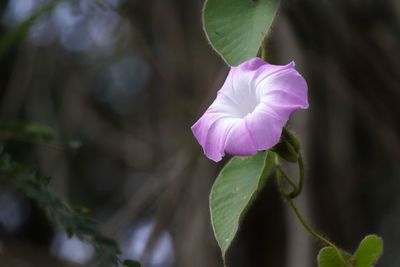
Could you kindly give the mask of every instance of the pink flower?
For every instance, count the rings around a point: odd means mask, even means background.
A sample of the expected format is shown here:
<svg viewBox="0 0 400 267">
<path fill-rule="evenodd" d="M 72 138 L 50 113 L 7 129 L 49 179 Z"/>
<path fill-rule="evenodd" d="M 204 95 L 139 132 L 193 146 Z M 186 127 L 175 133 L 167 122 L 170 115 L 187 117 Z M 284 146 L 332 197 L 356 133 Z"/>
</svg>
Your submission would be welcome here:
<svg viewBox="0 0 400 267">
<path fill-rule="evenodd" d="M 239 156 L 255 155 L 257 151 L 268 150 L 278 143 L 283 129 L 291 114 L 296 110 L 308 108 L 307 85 L 303 77 L 296 71 L 294 62 L 284 66 L 268 64 L 259 58 L 253 58 L 236 67 L 232 67 L 224 84 L 219 91 L 215 100 L 203 115 L 191 128 L 194 135 L 202 147 L 205 154 L 209 159 L 219 162 L 226 153 Z"/>
</svg>

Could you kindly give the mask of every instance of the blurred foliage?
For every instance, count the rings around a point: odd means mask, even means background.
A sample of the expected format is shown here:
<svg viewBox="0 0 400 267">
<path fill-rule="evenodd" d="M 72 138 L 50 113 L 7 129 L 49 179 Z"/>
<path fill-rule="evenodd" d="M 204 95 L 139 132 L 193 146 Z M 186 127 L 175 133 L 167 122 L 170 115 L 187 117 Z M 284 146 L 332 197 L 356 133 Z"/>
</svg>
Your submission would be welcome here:
<svg viewBox="0 0 400 267">
<path fill-rule="evenodd" d="M 11 122 L 0 122 L 0 138 L 4 140 L 5 139 L 15 139 L 30 142 L 37 142 L 35 141 L 44 142 L 48 142 L 52 140 L 54 135 L 53 130 L 49 127 L 45 125 L 36 123 L 23 123 L 15 121 Z"/>
<path fill-rule="evenodd" d="M 0 175 L 9 178 L 14 185 L 25 195 L 34 202 L 47 213 L 49 217 L 67 233 L 69 237 L 75 236 L 82 240 L 87 242 L 94 247 L 100 260 L 106 260 L 112 263 L 114 267 L 125 266 L 141 266 L 137 262 L 129 260 L 122 262 L 117 255 L 122 253 L 116 241 L 102 235 L 96 227 L 96 221 L 88 215 L 89 210 L 83 207 L 73 207 L 55 194 L 49 186 L 51 178 L 40 174 L 36 171 L 25 167 L 12 159 L 10 155 L 5 152 L 3 145 L 1 145 L 0 158 Z M 32 141 L 49 141 L 52 137 L 52 130 L 43 125 L 28 123 L 13 122 L 11 123 L 0 123 L 0 136 L 19 137 Z"/>
<path fill-rule="evenodd" d="M 4 57 L 10 48 L 17 42 L 24 37 L 33 25 L 41 18 L 45 15 L 50 13 L 56 8 L 59 3 L 67 1 L 72 1 L 70 0 L 56 0 L 49 3 L 45 4 L 30 16 L 24 21 L 18 25 L 11 29 L 1 38 L 0 43 L 0 62 Z"/>
<path fill-rule="evenodd" d="M 130 260 L 126 260 L 122 263 L 127 267 L 140 267 L 140 264 L 138 262 Z"/>
</svg>

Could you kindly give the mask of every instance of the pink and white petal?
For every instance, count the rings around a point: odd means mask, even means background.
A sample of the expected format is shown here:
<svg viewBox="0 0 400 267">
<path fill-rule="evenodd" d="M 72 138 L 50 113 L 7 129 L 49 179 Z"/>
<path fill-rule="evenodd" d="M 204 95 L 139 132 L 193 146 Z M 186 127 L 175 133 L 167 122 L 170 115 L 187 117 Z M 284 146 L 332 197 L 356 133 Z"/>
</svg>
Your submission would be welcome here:
<svg viewBox="0 0 400 267">
<path fill-rule="evenodd" d="M 261 58 L 256 57 L 251 59 L 250 59 L 235 67 L 231 67 L 234 69 L 239 69 L 242 71 L 253 71 L 257 70 L 262 66 L 267 64 L 270 65 L 261 59 Z"/>
<path fill-rule="evenodd" d="M 255 89 L 258 96 L 261 97 L 265 91 L 265 87 L 260 87 L 259 84 L 265 80 L 272 77 L 278 73 L 283 72 L 289 69 L 294 69 L 295 63 L 293 62 L 288 63 L 290 64 L 284 65 L 273 65 L 265 62 L 265 64 L 255 71 L 254 77 L 253 78 L 252 85 Z"/>
<path fill-rule="evenodd" d="M 240 65 L 231 69 L 232 75 L 232 92 L 236 98 L 241 99 L 246 99 L 250 95 L 255 95 L 255 87 L 251 85 L 257 70 L 257 69 L 262 68 L 266 63 L 259 58 L 255 58 L 251 59 Z"/>
<path fill-rule="evenodd" d="M 204 153 L 207 157 L 216 162 L 220 161 L 225 154 L 224 151 L 224 145 L 226 138 L 227 134 L 232 126 L 235 122 L 234 119 L 229 118 L 226 114 L 209 112 L 207 111 L 191 128 L 194 135 L 200 144 L 203 148 Z"/>
<path fill-rule="evenodd" d="M 254 141 L 244 119 L 238 119 L 238 120 L 229 131 L 226 138 L 225 145 L 225 152 L 232 155 L 241 156 L 248 156 L 256 154 L 257 150 L 255 146 Z"/>
<path fill-rule="evenodd" d="M 282 130 L 292 112 L 301 109 L 308 108 L 307 91 L 307 84 L 301 75 L 295 70 L 293 62 L 287 65 L 271 65 L 256 57 L 236 67 L 232 67 L 224 84 L 219 91 L 216 99 L 201 118 L 191 127 L 196 138 L 202 147 L 207 157 L 215 161 L 221 160 L 225 153 L 240 156 L 254 155 L 257 151 L 270 149 L 279 142 Z"/>
<path fill-rule="evenodd" d="M 231 70 L 227 77 L 226 81 L 221 90 L 227 94 L 231 94 L 234 99 L 238 99 L 240 102 L 236 104 L 246 105 L 246 100 L 250 106 L 254 105 L 254 101 L 259 101 L 261 97 L 267 88 L 263 87 L 256 86 L 261 82 L 266 79 L 270 76 L 288 69 L 294 69 L 294 63 L 292 62 L 286 65 L 273 65 L 263 61 L 259 58 L 254 58 L 236 67 L 231 68 Z M 252 96 L 250 100 L 248 96 Z M 244 99 L 245 103 L 242 103 Z"/>
<path fill-rule="evenodd" d="M 252 110 L 258 104 L 259 100 L 256 96 L 255 91 L 255 87 L 252 87 L 252 82 L 256 69 L 265 63 L 259 59 L 252 59 L 247 62 L 242 64 L 237 67 L 232 67 L 224 84 L 220 90 L 218 94 L 223 94 L 226 99 L 229 99 L 229 102 L 234 106 L 236 110 L 235 115 L 242 117 Z"/>
<path fill-rule="evenodd" d="M 260 104 L 254 112 L 245 117 L 245 120 L 252 138 L 255 147 L 257 151 L 267 150 L 271 148 L 278 143 L 282 132 L 282 130 L 287 121 L 287 118 L 281 117 L 272 110 L 266 105 Z"/>
<path fill-rule="evenodd" d="M 241 64 L 236 67 L 232 67 L 224 84 L 221 89 L 221 91 L 227 91 L 231 93 L 239 94 L 248 93 L 250 89 L 250 84 L 253 79 L 256 70 L 262 66 L 266 64 L 264 61 L 259 58 L 253 58 Z M 249 89 L 244 91 L 243 88 Z"/>
<path fill-rule="evenodd" d="M 287 119 L 295 111 L 299 109 L 304 109 L 308 108 L 307 85 L 303 77 L 293 68 L 288 68 L 275 73 L 269 76 L 257 85 L 258 90 L 263 90 L 264 92 L 261 98 L 261 102 L 269 106 L 274 112 Z"/>
</svg>

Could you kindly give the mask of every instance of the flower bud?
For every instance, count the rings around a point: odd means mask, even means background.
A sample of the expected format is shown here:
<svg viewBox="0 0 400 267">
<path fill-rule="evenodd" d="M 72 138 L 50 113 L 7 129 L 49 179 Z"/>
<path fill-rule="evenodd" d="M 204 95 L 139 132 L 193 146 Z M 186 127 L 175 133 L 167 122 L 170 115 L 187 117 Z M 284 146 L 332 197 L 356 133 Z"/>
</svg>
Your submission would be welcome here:
<svg viewBox="0 0 400 267">
<path fill-rule="evenodd" d="M 272 148 L 272 151 L 276 152 L 278 155 L 287 161 L 292 162 L 294 163 L 298 161 L 300 146 L 300 144 L 298 140 L 295 136 L 295 135 L 290 132 L 285 128 L 284 128 L 282 132 L 282 134 L 279 143 Z"/>
</svg>

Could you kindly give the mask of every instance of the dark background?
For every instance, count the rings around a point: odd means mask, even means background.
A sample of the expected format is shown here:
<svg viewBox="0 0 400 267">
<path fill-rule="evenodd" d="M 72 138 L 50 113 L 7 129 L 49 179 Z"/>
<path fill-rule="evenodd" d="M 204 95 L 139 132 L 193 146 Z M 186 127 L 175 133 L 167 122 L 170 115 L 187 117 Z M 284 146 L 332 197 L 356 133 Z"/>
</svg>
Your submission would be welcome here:
<svg viewBox="0 0 400 267">
<path fill-rule="evenodd" d="M 40 122 L 53 127 L 57 136 L 51 144 L 31 144 L 19 141 L 6 142 L 6 150 L 19 160 L 54 178 L 51 183 L 55 191 L 70 202 L 88 207 L 103 233 L 119 241 L 126 257 L 140 259 L 147 267 L 211 267 L 222 266 L 219 251 L 211 229 L 208 207 L 208 196 L 212 183 L 223 163 L 216 164 L 206 159 L 190 131 L 190 127 L 213 100 L 229 69 L 207 43 L 201 24 L 202 0 L 182 1 L 151 0 L 145 1 L 123 0 L 97 1 L 82 0 L 77 3 L 62 2 L 52 11 L 30 26 L 25 38 L 18 40 L 0 56 L 0 119 Z M 289 126 L 302 140 L 306 163 L 306 178 L 305 193 L 297 202 L 313 225 L 346 250 L 354 251 L 358 243 L 366 234 L 375 233 L 384 237 L 385 251 L 379 267 L 399 267 L 400 263 L 400 7 L 399 1 L 338 0 L 334 1 L 284 0 L 267 42 L 269 62 L 284 65 L 293 59 L 309 85 L 310 109 L 296 113 Z M 0 177 L 0 267 L 91 266 L 91 248 L 75 239 L 70 242 L 37 206 Z M 321 245 L 310 239 L 284 204 L 274 185 L 270 181 L 249 211 L 228 258 L 231 267 L 263 266 L 282 267 L 303 267 L 316 266 L 316 255 Z M 0 36 L 3 43 L 7 32 L 19 25 L 45 1 L 33 0 L 5 0 L 0 3 Z M 154 248 L 144 253 L 148 239 Z"/>
</svg>

